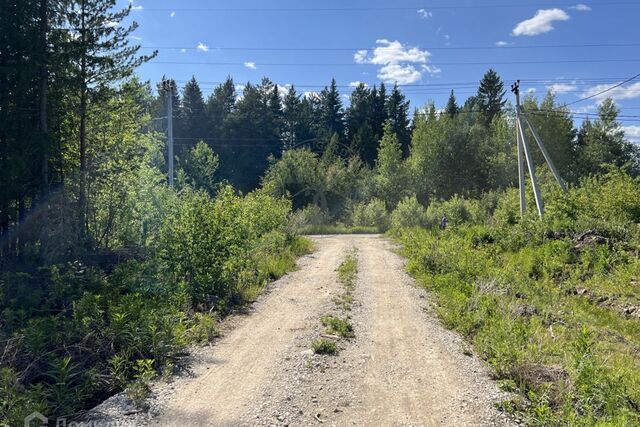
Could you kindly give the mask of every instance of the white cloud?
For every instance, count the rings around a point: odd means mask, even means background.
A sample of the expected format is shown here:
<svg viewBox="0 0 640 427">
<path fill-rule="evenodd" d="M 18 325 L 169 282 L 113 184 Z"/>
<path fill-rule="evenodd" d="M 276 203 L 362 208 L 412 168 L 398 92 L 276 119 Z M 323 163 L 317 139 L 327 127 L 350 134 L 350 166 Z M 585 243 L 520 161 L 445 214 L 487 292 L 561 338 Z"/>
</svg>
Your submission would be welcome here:
<svg viewBox="0 0 640 427">
<path fill-rule="evenodd" d="M 201 42 L 197 45 L 197 50 L 203 51 L 204 52 L 208 52 L 209 48 L 207 45 Z"/>
<path fill-rule="evenodd" d="M 613 98 L 615 100 L 631 99 L 640 97 L 640 82 L 639 82 L 626 86 L 622 86 L 599 95 L 595 96 L 595 100 L 602 100 L 609 97 Z M 595 95 L 613 86 L 615 84 L 602 84 L 591 87 L 582 94 L 583 97 L 587 97 Z"/>
<path fill-rule="evenodd" d="M 409 84 L 414 83 L 420 80 L 423 74 L 412 65 L 389 64 L 380 68 L 377 77 L 385 82 L 403 84 Z"/>
<path fill-rule="evenodd" d="M 596 110 L 597 105 L 593 104 L 594 105 L 588 105 L 576 108 L 575 111 L 577 113 L 589 113 Z"/>
<path fill-rule="evenodd" d="M 248 62 L 244 62 L 244 66 L 247 68 L 255 70 L 257 67 L 255 63 L 256 62 L 246 61 Z"/>
<path fill-rule="evenodd" d="M 625 132 L 626 138 L 635 143 L 640 143 L 640 126 L 636 125 L 631 125 L 633 126 L 623 126 L 622 129 Z"/>
<path fill-rule="evenodd" d="M 105 26 L 109 28 L 114 28 L 119 26 L 119 23 L 114 21 L 110 21 L 106 23 Z"/>
<path fill-rule="evenodd" d="M 367 58 L 368 52 L 367 50 L 358 50 L 354 55 L 354 59 L 356 63 L 362 64 L 367 62 Z"/>
<path fill-rule="evenodd" d="M 497 41 L 495 44 L 495 46 L 500 47 L 504 47 L 509 45 L 511 43 L 509 43 L 505 41 Z"/>
<path fill-rule="evenodd" d="M 180 51 L 183 53 L 187 52 L 186 51 L 186 48 L 182 48 Z"/>
<path fill-rule="evenodd" d="M 422 18 L 426 19 L 431 17 L 433 16 L 432 12 L 429 11 L 423 8 L 418 10 L 417 11 L 418 15 Z"/>
<path fill-rule="evenodd" d="M 370 55 L 367 50 L 359 50 L 354 55 L 355 62 L 361 64 L 371 64 L 380 65 L 381 67 L 378 71 L 378 78 L 388 83 L 410 84 L 420 80 L 424 72 L 432 74 L 437 74 L 442 70 L 427 64 L 432 53 L 415 47 L 404 46 L 400 41 L 390 41 L 386 39 L 381 39 L 376 41 L 377 46 Z"/>
<path fill-rule="evenodd" d="M 550 9 L 538 10 L 534 17 L 518 23 L 511 33 L 515 36 L 520 36 L 524 35 L 529 36 L 533 36 L 549 32 L 554 29 L 553 24 L 554 21 L 565 21 L 570 19 L 569 15 L 561 9 L 556 8 Z"/>
<path fill-rule="evenodd" d="M 426 63 L 431 54 L 427 51 L 414 47 L 408 48 L 398 41 L 390 41 L 385 39 L 381 39 L 376 41 L 379 46 L 374 49 L 373 56 L 369 59 L 369 63 L 382 65 L 389 64 L 397 64 L 402 62 L 421 63 Z"/>
<path fill-rule="evenodd" d="M 278 85 L 278 92 L 281 99 L 284 99 L 288 92 L 291 86 L 291 84 L 286 84 L 282 85 Z"/>
<path fill-rule="evenodd" d="M 576 86 L 573 81 L 571 84 L 562 83 L 558 83 L 548 86 L 546 86 L 548 90 L 549 90 L 556 94 L 565 94 L 576 90 L 578 86 Z"/>
<path fill-rule="evenodd" d="M 176 12 L 174 11 L 173 10 L 170 14 L 170 17 L 173 18 L 175 16 Z"/>
<path fill-rule="evenodd" d="M 527 91 L 528 94 L 532 94 L 536 93 L 536 88 L 528 88 Z"/>
<path fill-rule="evenodd" d="M 141 5 L 133 5 L 131 9 L 133 11 L 139 11 L 143 10 L 143 6 Z"/>
<path fill-rule="evenodd" d="M 571 6 L 568 8 L 574 10 L 579 11 L 584 11 L 584 12 L 593 10 L 588 5 L 582 4 L 576 4 L 575 6 Z"/>
<path fill-rule="evenodd" d="M 364 84 L 365 87 L 367 87 L 369 86 L 365 83 L 358 81 L 352 81 L 354 82 L 350 82 L 349 85 L 350 87 L 354 87 L 354 88 L 360 85 L 360 84 Z"/>
<path fill-rule="evenodd" d="M 315 99 L 319 98 L 320 95 L 319 92 L 313 91 L 305 91 L 302 96 L 306 99 L 310 99 L 315 98 Z"/>
<path fill-rule="evenodd" d="M 138 36 L 132 35 L 129 37 L 133 40 L 138 41 L 142 41 L 143 39 L 143 38 Z"/>
</svg>

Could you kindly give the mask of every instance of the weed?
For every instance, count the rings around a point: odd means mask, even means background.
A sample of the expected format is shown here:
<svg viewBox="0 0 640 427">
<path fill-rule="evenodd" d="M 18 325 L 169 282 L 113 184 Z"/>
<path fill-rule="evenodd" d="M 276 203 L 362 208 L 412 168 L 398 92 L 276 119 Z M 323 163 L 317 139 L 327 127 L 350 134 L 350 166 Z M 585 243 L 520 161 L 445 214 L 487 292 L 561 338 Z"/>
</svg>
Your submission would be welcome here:
<svg viewBox="0 0 640 427">
<path fill-rule="evenodd" d="M 353 328 L 350 322 L 346 319 L 330 316 L 322 316 L 321 321 L 322 325 L 326 327 L 326 332 L 330 334 L 335 334 L 340 336 L 344 338 L 353 338 L 354 336 Z"/>
<path fill-rule="evenodd" d="M 321 354 L 332 355 L 336 354 L 338 350 L 336 343 L 328 339 L 320 338 L 312 342 L 312 348 L 315 354 Z"/>
</svg>

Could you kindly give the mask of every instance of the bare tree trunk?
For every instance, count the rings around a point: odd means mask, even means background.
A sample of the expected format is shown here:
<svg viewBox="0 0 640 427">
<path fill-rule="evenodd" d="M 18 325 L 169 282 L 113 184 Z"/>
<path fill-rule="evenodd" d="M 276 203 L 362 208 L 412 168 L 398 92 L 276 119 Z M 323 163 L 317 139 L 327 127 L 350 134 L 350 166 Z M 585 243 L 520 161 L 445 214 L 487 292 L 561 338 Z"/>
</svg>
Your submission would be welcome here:
<svg viewBox="0 0 640 427">
<path fill-rule="evenodd" d="M 48 67 L 47 44 L 48 20 L 48 0 L 40 0 L 40 53 L 41 57 L 40 70 L 40 104 L 39 108 L 40 118 L 39 122 L 42 141 L 42 177 L 41 200 L 43 212 L 42 221 L 42 227 L 40 241 L 40 256 L 44 255 L 48 244 L 49 224 L 49 152 L 47 105 L 48 101 Z"/>
<path fill-rule="evenodd" d="M 81 88 L 80 111 L 80 172 L 79 203 L 79 219 L 80 235 L 83 239 L 86 234 L 87 194 L 86 196 L 87 186 L 87 170 L 86 137 L 86 121 L 87 97 L 85 88 Z"/>
<path fill-rule="evenodd" d="M 80 177 L 79 196 L 78 200 L 79 204 L 79 230 L 81 239 L 85 244 L 86 231 L 87 197 L 86 193 L 87 189 L 87 171 L 86 138 L 87 100 L 86 65 L 86 52 L 83 52 L 83 56 L 81 60 L 80 81 L 81 88 L 80 99 L 80 129 L 79 133 L 80 145 L 79 149 L 80 159 Z M 82 15 L 81 32 L 83 47 L 84 49 L 87 43 L 86 38 L 85 5 L 82 1 L 81 12 Z"/>
</svg>

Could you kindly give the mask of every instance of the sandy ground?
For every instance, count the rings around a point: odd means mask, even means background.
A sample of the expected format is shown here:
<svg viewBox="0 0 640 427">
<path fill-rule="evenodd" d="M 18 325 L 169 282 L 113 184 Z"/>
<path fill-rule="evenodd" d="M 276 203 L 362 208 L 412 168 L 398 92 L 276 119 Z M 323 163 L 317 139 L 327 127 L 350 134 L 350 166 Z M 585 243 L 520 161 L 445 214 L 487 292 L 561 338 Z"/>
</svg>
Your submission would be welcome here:
<svg viewBox="0 0 640 427">
<path fill-rule="evenodd" d="M 413 281 L 405 272 L 402 258 L 394 253 L 392 244 L 380 236 L 340 236 L 315 236 L 316 252 L 299 260 L 299 269 L 274 283 L 269 291 L 252 308 L 250 314 L 231 319 L 232 327 L 215 345 L 198 350 L 195 354 L 191 373 L 168 384 L 157 384 L 149 413 L 142 414 L 123 408 L 122 395 L 112 398 L 96 410 L 111 421 L 116 420 L 122 425 L 185 426 L 306 426 L 311 425 L 334 426 L 469 426 L 510 425 L 511 421 L 493 405 L 506 397 L 490 379 L 487 368 L 475 356 L 469 356 L 461 339 L 443 328 L 429 309 L 429 295 L 416 287 Z M 310 342 L 323 334 L 319 319 L 326 314 L 349 315 L 357 337 L 337 342 L 341 351 L 335 356 L 314 355 L 310 349 Z M 351 248 L 357 248 L 359 269 L 353 311 L 344 314 L 334 303 L 334 298 L 343 291 L 335 270 Z"/>
</svg>

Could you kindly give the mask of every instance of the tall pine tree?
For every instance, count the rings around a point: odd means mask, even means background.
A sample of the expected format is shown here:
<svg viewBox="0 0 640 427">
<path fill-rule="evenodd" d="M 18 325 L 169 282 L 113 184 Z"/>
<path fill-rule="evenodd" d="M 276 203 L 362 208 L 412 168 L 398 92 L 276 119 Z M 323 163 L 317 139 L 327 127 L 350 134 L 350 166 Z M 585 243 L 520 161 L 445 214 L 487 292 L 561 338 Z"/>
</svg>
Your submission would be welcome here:
<svg viewBox="0 0 640 427">
<path fill-rule="evenodd" d="M 457 104 L 456 98 L 453 90 L 451 90 L 450 96 L 448 100 L 447 105 L 445 109 L 446 114 L 451 118 L 455 118 L 459 112 L 459 108 Z"/>
<path fill-rule="evenodd" d="M 200 141 L 204 141 L 209 137 L 208 130 L 210 127 L 207 122 L 207 118 L 205 104 L 202 92 L 198 83 L 194 76 L 188 81 L 183 90 L 181 106 L 179 113 L 180 123 L 179 131 L 177 135 L 180 141 L 179 148 L 176 153 L 180 158 L 185 154 Z"/>
<path fill-rule="evenodd" d="M 344 115 L 342 101 L 334 78 L 329 86 L 324 88 L 319 95 L 319 104 L 320 136 L 328 141 L 336 133 L 341 141 L 344 137 L 345 130 L 344 121 Z"/>
<path fill-rule="evenodd" d="M 489 69 L 485 74 L 481 82 L 476 96 L 479 109 L 483 113 L 486 125 L 490 124 L 495 116 L 500 114 L 506 102 L 505 95 L 504 84 L 495 70 Z"/>
<path fill-rule="evenodd" d="M 138 27 L 136 22 L 124 27 L 123 23 L 130 13 L 132 8 L 131 4 L 125 9 L 114 11 L 118 0 L 70 0 L 64 3 L 68 27 L 72 28 L 67 48 L 70 60 L 75 65 L 73 73 L 78 93 L 79 139 L 79 161 L 80 165 L 78 199 L 78 222 L 80 234 L 84 236 L 87 225 L 86 218 L 87 210 L 88 166 L 87 147 L 88 143 L 87 126 L 90 102 L 98 96 L 103 89 L 114 82 L 130 76 L 136 67 L 154 57 L 157 51 L 150 55 L 138 56 L 140 45 L 129 45 L 130 35 Z"/>
<path fill-rule="evenodd" d="M 397 137 L 402 149 L 403 156 L 407 157 L 409 155 L 409 151 L 411 139 L 410 121 L 408 115 L 410 104 L 396 84 L 393 89 L 386 103 L 386 107 L 388 119 L 388 124 Z"/>
</svg>

